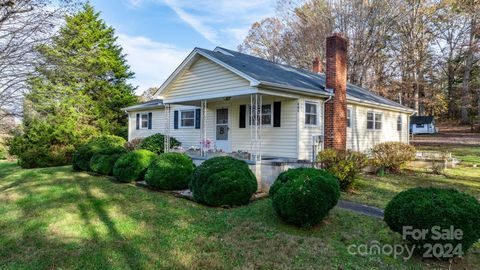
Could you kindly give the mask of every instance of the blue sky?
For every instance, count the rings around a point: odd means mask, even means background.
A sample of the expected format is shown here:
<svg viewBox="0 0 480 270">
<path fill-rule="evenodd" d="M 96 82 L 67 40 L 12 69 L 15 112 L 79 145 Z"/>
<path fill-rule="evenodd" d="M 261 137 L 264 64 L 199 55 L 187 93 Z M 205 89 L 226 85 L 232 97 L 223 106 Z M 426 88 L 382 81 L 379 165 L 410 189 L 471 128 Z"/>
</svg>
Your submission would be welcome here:
<svg viewBox="0 0 480 270">
<path fill-rule="evenodd" d="M 130 65 L 136 75 L 132 83 L 139 86 L 137 93 L 141 93 L 150 86 L 159 86 L 173 71 L 194 47 L 201 47 L 211 49 L 218 46 L 234 49 L 240 44 L 254 22 L 266 17 L 274 15 L 274 0 L 268 0 L 169 0 L 91 0 L 97 11 L 101 11 L 101 16 L 107 24 L 115 28 L 119 42 L 123 47 Z"/>
</svg>

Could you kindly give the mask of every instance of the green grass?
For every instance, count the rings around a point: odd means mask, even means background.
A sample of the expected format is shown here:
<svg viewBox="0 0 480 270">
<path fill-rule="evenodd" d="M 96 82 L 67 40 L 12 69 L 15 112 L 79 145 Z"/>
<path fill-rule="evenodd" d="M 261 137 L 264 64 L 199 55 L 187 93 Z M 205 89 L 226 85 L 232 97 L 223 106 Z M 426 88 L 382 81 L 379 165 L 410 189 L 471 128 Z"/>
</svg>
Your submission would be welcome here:
<svg viewBox="0 0 480 270">
<path fill-rule="evenodd" d="M 431 151 L 449 150 L 454 157 L 462 161 L 459 165 L 454 168 L 449 168 L 444 171 L 442 175 L 433 174 L 428 169 L 414 168 L 409 168 L 399 175 L 387 175 L 380 177 L 369 174 L 365 174 L 357 179 L 353 191 L 349 193 L 342 193 L 343 199 L 354 201 L 383 208 L 398 193 L 409 188 L 420 187 L 429 187 L 454 188 L 476 197 L 480 201 L 480 167 L 472 167 L 471 164 L 480 164 L 480 147 L 468 146 L 470 147 L 460 146 L 420 146 L 416 150 Z"/>
<path fill-rule="evenodd" d="M 475 197 L 480 201 L 480 168 L 461 167 L 450 169 L 446 169 L 444 175 L 436 175 L 429 172 L 418 170 L 408 170 L 399 175 L 388 174 L 382 177 L 371 175 L 364 175 L 356 180 L 353 191 L 348 193 L 342 193 L 342 198 L 346 200 L 358 202 L 365 204 L 384 208 L 391 199 L 398 193 L 409 188 L 420 187 L 429 187 L 454 188 L 467 193 Z"/>
<path fill-rule="evenodd" d="M 118 184 L 105 177 L 96 177 L 85 173 L 73 172 L 70 166 L 27 170 L 18 168 L 12 163 L 0 162 L 0 269 L 212 269 L 339 269 L 443 269 L 448 269 L 448 262 L 423 261 L 417 256 L 407 262 L 388 256 L 374 255 L 370 256 L 350 255 L 347 248 L 350 244 L 364 244 L 375 240 L 383 244 L 401 243 L 401 237 L 391 232 L 381 220 L 334 208 L 323 223 L 315 228 L 303 229 L 284 224 L 275 216 L 269 199 L 260 200 L 247 206 L 230 209 L 210 208 L 166 194 L 150 191 L 127 184 Z M 456 261 L 454 268 L 471 269 L 480 264 L 480 248 L 476 247 L 466 258 Z"/>
</svg>

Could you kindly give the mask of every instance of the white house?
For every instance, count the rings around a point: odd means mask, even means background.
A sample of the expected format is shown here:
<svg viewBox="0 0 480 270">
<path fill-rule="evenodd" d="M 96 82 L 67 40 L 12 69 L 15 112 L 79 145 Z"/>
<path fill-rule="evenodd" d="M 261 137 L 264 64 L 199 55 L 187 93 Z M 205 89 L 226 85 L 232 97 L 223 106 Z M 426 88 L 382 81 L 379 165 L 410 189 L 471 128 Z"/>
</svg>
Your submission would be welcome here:
<svg viewBox="0 0 480 270">
<path fill-rule="evenodd" d="M 361 88 L 346 82 L 346 40 L 336 34 L 327 39 L 326 73 L 322 73 L 318 61 L 314 61 L 314 72 L 291 67 L 219 47 L 212 51 L 196 47 L 157 91 L 158 99 L 126 108 L 129 116 L 129 140 L 159 133 L 174 137 L 181 142 L 183 147 L 202 147 L 202 153 L 207 150 L 202 142 L 209 138 L 213 143 L 212 148 L 226 152 L 243 151 L 251 154 L 250 161 L 259 164 L 266 160 L 280 160 L 293 162 L 313 160 L 317 151 L 327 147 L 346 148 L 361 151 L 367 151 L 375 144 L 387 141 L 399 141 L 408 143 L 409 135 L 409 118 L 413 110 Z"/>
<path fill-rule="evenodd" d="M 435 121 L 433 116 L 411 116 L 410 119 L 410 132 L 413 134 L 431 134 L 436 133 Z"/>
</svg>

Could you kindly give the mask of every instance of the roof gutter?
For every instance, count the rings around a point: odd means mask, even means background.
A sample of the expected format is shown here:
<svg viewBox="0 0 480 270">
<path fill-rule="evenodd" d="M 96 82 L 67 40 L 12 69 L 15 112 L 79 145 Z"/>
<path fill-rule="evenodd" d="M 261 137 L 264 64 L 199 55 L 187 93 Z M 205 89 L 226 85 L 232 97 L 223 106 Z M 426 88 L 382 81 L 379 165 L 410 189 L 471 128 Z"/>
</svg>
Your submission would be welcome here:
<svg viewBox="0 0 480 270">
<path fill-rule="evenodd" d="M 332 95 L 331 93 L 323 92 L 324 93 L 317 91 L 319 90 L 313 90 L 305 88 L 299 87 L 287 86 L 282 84 L 274 83 L 270 82 L 260 81 L 257 87 L 265 86 L 274 88 L 288 92 L 295 92 L 299 91 L 322 97 L 331 97 Z"/>
</svg>

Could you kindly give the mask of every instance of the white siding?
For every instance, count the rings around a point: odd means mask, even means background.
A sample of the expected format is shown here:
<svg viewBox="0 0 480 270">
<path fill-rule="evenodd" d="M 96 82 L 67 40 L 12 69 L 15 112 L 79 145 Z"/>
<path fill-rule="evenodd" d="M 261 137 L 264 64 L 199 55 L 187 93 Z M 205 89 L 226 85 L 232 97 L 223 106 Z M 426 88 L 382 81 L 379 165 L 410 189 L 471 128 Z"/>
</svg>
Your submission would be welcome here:
<svg viewBox="0 0 480 270">
<path fill-rule="evenodd" d="M 201 56 L 197 61 L 193 63 L 189 69 L 184 71 L 163 91 L 161 98 L 167 101 L 184 98 L 199 99 L 197 100 L 205 99 L 205 96 L 231 96 L 231 93 L 237 91 L 251 89 L 250 85 L 248 81 L 219 65 Z"/>
<path fill-rule="evenodd" d="M 373 107 L 369 107 L 353 104 L 349 104 L 348 106 L 352 111 L 352 118 L 351 127 L 347 129 L 347 149 L 350 149 L 358 151 L 367 151 L 370 149 L 376 144 L 389 141 L 398 141 L 408 143 L 408 114 L 381 109 Z M 367 129 L 367 112 L 382 113 L 382 126 L 381 130 L 371 130 Z M 397 120 L 398 116 L 402 116 L 402 130 L 397 132 Z"/>
<path fill-rule="evenodd" d="M 297 111 L 296 113 L 297 104 L 297 100 L 268 96 L 263 96 L 263 104 L 271 104 L 272 108 L 272 126 L 262 126 L 261 133 L 261 143 L 262 155 L 292 158 L 297 158 L 297 131 L 296 127 Z M 230 104 L 231 123 L 230 127 L 231 149 L 233 151 L 242 150 L 250 152 L 250 131 L 248 119 L 246 121 L 246 128 L 239 128 L 239 108 L 241 104 L 247 105 L 247 116 L 250 102 L 249 98 L 231 100 Z M 273 127 L 273 102 L 281 101 L 281 127 Z M 214 126 L 208 128 L 214 131 Z"/>
<path fill-rule="evenodd" d="M 298 100 L 299 104 L 299 111 L 298 120 L 299 134 L 298 147 L 299 151 L 298 155 L 298 159 L 303 160 L 309 160 L 313 159 L 313 136 L 323 135 L 323 127 L 324 123 L 323 116 L 323 99 L 317 98 L 310 98 L 306 97 Z M 317 113 L 318 111 L 317 124 L 315 125 L 305 125 L 305 102 L 311 102 L 317 104 Z M 318 151 L 320 151 L 322 146 L 320 144 Z"/>
</svg>

